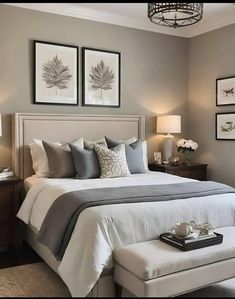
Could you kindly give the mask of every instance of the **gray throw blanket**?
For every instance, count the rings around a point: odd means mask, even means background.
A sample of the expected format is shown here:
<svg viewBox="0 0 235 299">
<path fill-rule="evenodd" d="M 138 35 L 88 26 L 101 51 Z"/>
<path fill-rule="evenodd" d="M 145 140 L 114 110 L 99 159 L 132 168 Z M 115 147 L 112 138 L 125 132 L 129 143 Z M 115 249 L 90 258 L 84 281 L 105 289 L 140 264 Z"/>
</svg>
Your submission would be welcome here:
<svg viewBox="0 0 235 299">
<path fill-rule="evenodd" d="M 43 222 L 38 236 L 38 240 L 48 247 L 58 260 L 61 260 L 69 241 L 78 217 L 83 210 L 90 207 L 104 205 L 128 203 L 148 202 L 165 201 L 190 198 L 195 197 L 200 197 L 219 194 L 230 193 L 235 193 L 235 189 L 226 185 L 210 181 L 204 181 L 202 182 L 192 182 L 172 184 L 160 185 L 134 186 L 82 190 L 69 192 L 60 196 L 53 204 L 50 208 Z"/>
</svg>

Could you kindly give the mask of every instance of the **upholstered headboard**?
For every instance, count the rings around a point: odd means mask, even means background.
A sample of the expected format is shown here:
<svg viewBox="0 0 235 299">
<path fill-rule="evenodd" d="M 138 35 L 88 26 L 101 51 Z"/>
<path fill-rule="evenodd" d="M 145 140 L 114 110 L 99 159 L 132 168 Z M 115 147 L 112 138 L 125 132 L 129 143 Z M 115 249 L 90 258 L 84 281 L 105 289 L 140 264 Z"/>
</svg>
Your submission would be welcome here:
<svg viewBox="0 0 235 299">
<path fill-rule="evenodd" d="M 119 139 L 126 139 L 135 136 L 142 139 L 145 139 L 145 117 L 136 115 L 88 115 L 66 114 L 47 114 L 15 113 L 13 117 L 13 165 L 14 171 L 19 177 L 23 179 L 33 174 L 32 162 L 28 145 L 33 142 L 34 138 L 53 142 L 58 141 L 64 143 L 69 142 L 76 138 L 83 137 L 89 140 L 95 140 L 103 138 L 105 135 Z"/>
</svg>

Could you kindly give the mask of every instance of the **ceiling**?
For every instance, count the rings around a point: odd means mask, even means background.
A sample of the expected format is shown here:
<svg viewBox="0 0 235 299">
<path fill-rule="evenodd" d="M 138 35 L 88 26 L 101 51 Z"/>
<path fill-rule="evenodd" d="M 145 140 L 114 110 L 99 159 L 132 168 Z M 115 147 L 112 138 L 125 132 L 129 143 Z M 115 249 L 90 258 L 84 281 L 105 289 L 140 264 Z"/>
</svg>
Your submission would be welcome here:
<svg viewBox="0 0 235 299">
<path fill-rule="evenodd" d="M 101 22 L 114 24 L 134 28 L 167 34 L 185 37 L 189 38 L 203 33 L 235 23 L 235 7 L 234 3 L 204 3 L 204 10 L 203 19 L 198 23 L 187 27 L 174 29 L 161 26 L 151 23 L 147 17 L 147 3 L 3 3 L 9 5 L 53 13 Z"/>
</svg>

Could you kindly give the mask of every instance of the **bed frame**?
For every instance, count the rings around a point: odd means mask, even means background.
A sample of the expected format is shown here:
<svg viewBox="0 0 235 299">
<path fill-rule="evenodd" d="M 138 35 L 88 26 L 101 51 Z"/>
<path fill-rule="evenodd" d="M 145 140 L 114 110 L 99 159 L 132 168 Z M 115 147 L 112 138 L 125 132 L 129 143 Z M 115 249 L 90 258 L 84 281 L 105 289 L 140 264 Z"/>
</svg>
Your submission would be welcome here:
<svg viewBox="0 0 235 299">
<path fill-rule="evenodd" d="M 95 140 L 103 138 L 106 135 L 116 139 L 127 139 L 135 136 L 141 139 L 145 140 L 145 117 L 141 115 L 89 115 L 69 114 L 15 113 L 13 117 L 13 172 L 23 180 L 33 174 L 32 163 L 28 145 L 33 142 L 33 138 L 49 141 L 58 141 L 64 143 L 69 142 L 80 137 L 90 140 Z M 58 275 L 58 270 L 59 263 L 46 247 L 37 241 L 36 233 L 30 226 L 22 225 L 22 234 L 23 238 L 39 255 Z M 87 297 L 95 297 L 114 296 L 114 282 L 112 273 L 106 271 L 100 278 Z"/>
</svg>

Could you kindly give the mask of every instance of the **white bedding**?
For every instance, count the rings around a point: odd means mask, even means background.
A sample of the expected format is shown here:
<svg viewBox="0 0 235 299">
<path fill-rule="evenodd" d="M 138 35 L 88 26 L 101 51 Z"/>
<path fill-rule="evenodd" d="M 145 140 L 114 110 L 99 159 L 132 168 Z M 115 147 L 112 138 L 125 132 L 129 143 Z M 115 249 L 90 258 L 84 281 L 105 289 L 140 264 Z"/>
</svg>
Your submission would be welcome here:
<svg viewBox="0 0 235 299">
<path fill-rule="evenodd" d="M 98 279 L 104 268 L 108 268 L 112 267 L 112 251 L 117 247 L 132 243 L 154 239 L 161 233 L 173 228 L 176 222 L 189 221 L 194 220 L 199 223 L 209 222 L 215 227 L 234 226 L 235 222 L 235 194 L 230 193 L 228 194 L 218 195 L 162 202 L 158 202 L 123 204 L 108 205 L 89 208 L 83 211 L 79 217 L 72 236 L 58 270 L 60 275 L 68 287 L 73 296 L 86 296 L 92 288 Z M 139 174 L 123 178 L 79 180 L 69 179 L 37 179 L 33 183 L 19 211 L 17 216 L 27 224 L 31 224 L 35 229 L 39 230 L 48 210 L 57 197 L 66 192 L 76 190 L 122 186 L 138 185 L 167 184 L 193 181 L 193 180 L 158 172 L 151 172 L 146 174 Z"/>
</svg>

